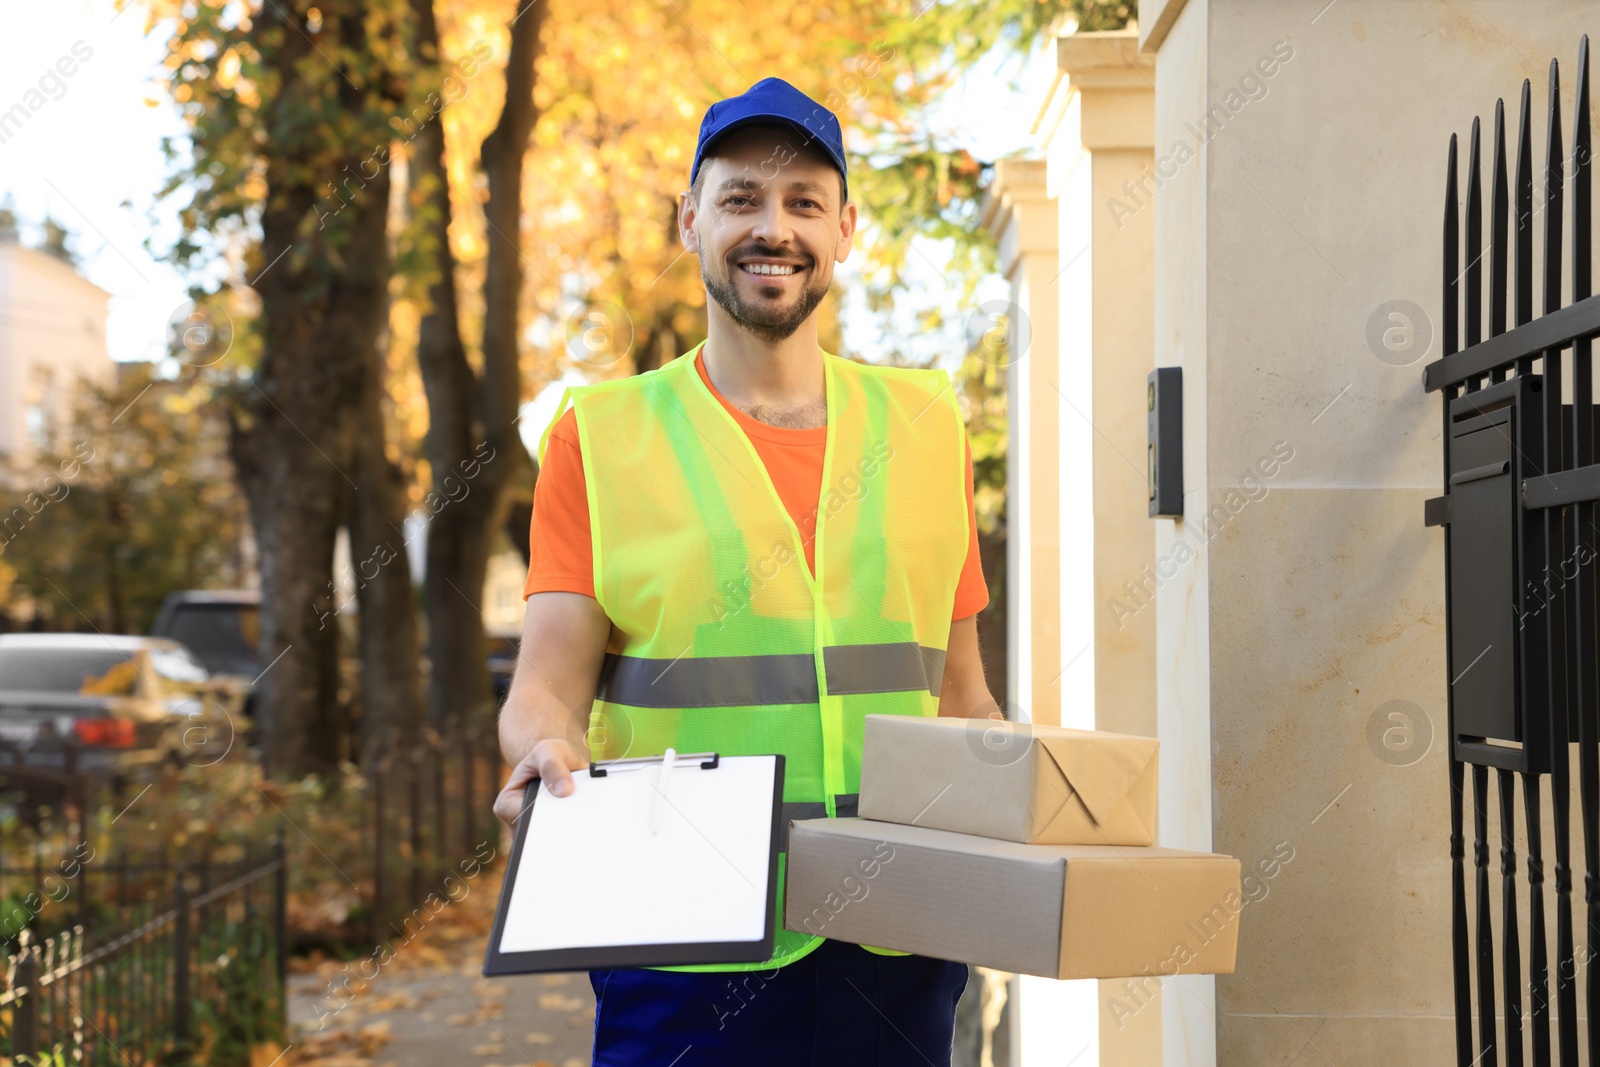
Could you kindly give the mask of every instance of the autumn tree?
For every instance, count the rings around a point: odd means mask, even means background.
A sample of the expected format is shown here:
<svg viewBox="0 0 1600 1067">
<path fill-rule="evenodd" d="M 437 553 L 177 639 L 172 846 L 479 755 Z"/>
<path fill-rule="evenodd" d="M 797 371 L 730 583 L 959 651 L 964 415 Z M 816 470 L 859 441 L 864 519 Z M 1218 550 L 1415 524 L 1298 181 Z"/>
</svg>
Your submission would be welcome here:
<svg viewBox="0 0 1600 1067">
<path fill-rule="evenodd" d="M 335 534 L 348 521 L 354 560 L 363 561 L 404 519 L 381 429 L 381 342 L 388 319 L 391 122 L 410 105 L 409 7 L 401 0 L 268 0 L 258 5 L 218 0 L 150 0 L 153 24 L 167 30 L 167 66 L 190 137 L 174 149 L 171 195 L 186 197 L 176 258 L 186 264 L 234 245 L 245 248 L 243 280 L 259 298 L 260 314 L 244 326 L 259 336 L 259 358 L 242 380 L 223 394 L 230 410 L 230 453 L 248 504 L 260 554 L 262 657 L 273 665 L 260 682 L 259 708 L 264 752 L 275 771 L 328 770 L 340 759 L 344 729 L 337 703 L 338 628 L 327 623 Z M 413 724 L 419 716 L 415 625 L 402 551 L 362 587 L 362 650 L 368 714 Z"/>
<path fill-rule="evenodd" d="M 417 294 L 416 355 L 427 394 L 426 467 L 435 485 L 480 467 L 471 450 L 487 448 L 501 469 L 484 468 L 462 502 L 445 507 L 429 521 L 427 599 L 432 652 L 431 718 L 440 725 L 483 700 L 481 615 L 475 602 L 490 542 L 506 510 L 498 496 L 522 482 L 500 441 L 509 441 L 510 404 L 571 367 L 594 379 L 648 370 L 676 356 L 704 335 L 704 297 L 695 259 L 684 254 L 676 232 L 676 197 L 685 187 L 700 118 L 707 105 L 774 73 L 792 81 L 842 118 L 853 142 L 867 149 L 854 163 L 852 188 L 871 236 L 864 250 L 888 294 L 903 284 L 903 260 L 912 238 L 968 237 L 975 223 L 982 167 L 970 157 L 952 159 L 917 139 L 914 116 L 947 88 L 955 74 L 915 57 L 897 34 L 914 12 L 865 1 L 828 5 L 780 0 L 755 11 L 731 0 L 653 6 L 618 0 L 517 5 L 504 97 L 482 90 L 474 59 L 483 25 L 505 7 L 480 0 L 412 0 L 419 24 L 419 78 L 437 86 L 441 120 L 422 123 L 410 147 L 409 250 L 402 255 L 429 279 Z M 515 108 L 534 121 L 529 162 L 518 189 L 496 180 L 495 167 L 509 161 L 492 150 L 508 129 L 520 129 Z M 981 242 L 962 241 L 960 266 L 968 286 L 988 265 Z M 823 343 L 841 352 L 835 300 L 824 305 Z M 518 352 L 502 347 L 522 306 L 529 327 Z M 526 286 L 506 286 L 496 259 L 506 268 L 525 266 Z M 872 357 L 904 361 L 905 353 L 891 336 Z M 519 31 L 539 57 L 531 68 L 517 61 Z M 527 506 L 522 500 L 511 535 L 525 545 Z M 992 477 L 992 431 L 980 469 Z M 523 389 L 509 371 L 520 355 Z"/>
<path fill-rule="evenodd" d="M 173 589 L 239 586 L 244 570 L 241 546 L 246 511 L 222 456 L 226 433 L 225 417 L 209 401 L 212 391 L 197 368 L 180 365 L 176 377 L 156 377 L 156 364 L 127 363 L 114 381 L 84 384 L 71 415 L 25 468 L 6 464 L 4 482 L 10 488 L 0 494 L 0 581 L 6 603 L 14 612 L 24 604 L 60 629 L 128 633 L 146 633 L 164 596 Z"/>
<path fill-rule="evenodd" d="M 334 530 L 347 523 L 356 560 L 405 558 L 398 537 L 407 503 L 466 482 L 429 520 L 426 589 L 432 672 L 429 718 L 441 727 L 486 700 L 480 594 L 489 551 L 513 492 L 526 494 L 528 462 L 517 440 L 518 403 L 572 365 L 601 378 L 659 366 L 704 334 L 704 288 L 676 238 L 675 197 L 686 184 L 699 119 L 706 106 L 774 73 L 789 79 L 841 116 L 853 154 L 852 191 L 861 207 L 874 310 L 885 313 L 905 292 L 904 258 L 917 239 L 948 243 L 956 282 L 964 294 L 990 263 L 975 221 L 987 165 L 926 135 L 925 111 L 974 59 L 999 44 L 1028 42 L 1070 18 L 1099 29 L 1127 15 L 1127 3 L 997 0 L 996 4 L 774 0 L 755 10 L 731 0 L 655 5 L 628 0 L 332 0 L 241 4 L 219 0 L 146 0 L 172 26 L 168 63 L 193 137 L 175 153 L 174 192 L 188 192 L 180 259 L 244 247 L 242 281 L 260 296 L 259 357 L 228 397 L 234 413 L 232 448 L 262 551 L 266 656 L 287 653 L 270 678 L 267 718 L 276 759 L 323 767 L 337 750 L 332 702 L 334 634 L 323 627 Z M 404 562 L 382 566 L 362 589 L 362 651 L 369 710 L 409 729 L 416 719 L 415 643 Z M 995 480 L 1004 418 L 979 396 L 973 412 L 987 412 L 979 480 Z M 912 354 L 891 336 L 872 356 L 906 362 Z M 402 191 L 399 232 L 387 227 L 391 182 Z M 979 490 L 986 515 L 996 514 L 995 493 Z M 823 343 L 841 351 L 838 329 L 828 326 Z"/>
<path fill-rule="evenodd" d="M 449 238 L 453 217 L 443 108 L 466 91 L 464 80 L 477 76 L 486 47 L 476 46 L 458 63 L 445 60 L 433 0 L 411 0 L 417 28 L 420 78 L 429 108 L 411 141 L 411 254 L 421 278 L 416 356 L 427 399 L 426 461 L 437 485 L 463 486 L 429 519 L 424 584 L 431 666 L 428 701 L 430 723 L 442 732 L 491 708 L 481 596 L 493 539 L 506 513 L 509 489 L 533 467 L 516 429 L 523 385 L 519 332 L 524 284 L 522 237 L 524 160 L 537 113 L 532 89 L 549 0 L 518 0 L 509 16 L 502 102 L 494 127 L 482 138 L 475 170 L 484 178 L 487 200 L 479 207 L 487 248 L 481 287 L 481 329 L 476 370 L 463 340 L 455 255 Z"/>
<path fill-rule="evenodd" d="M 489 550 L 509 512 L 519 516 L 510 536 L 526 544 L 526 505 L 512 509 L 511 492 L 528 492 L 527 460 L 515 427 L 520 400 L 574 363 L 600 377 L 654 367 L 678 354 L 704 326 L 703 288 L 676 238 L 676 193 L 687 185 L 689 154 L 709 91 L 731 96 L 773 72 L 843 101 L 859 66 L 870 59 L 871 4 L 848 4 L 825 22 L 808 3 L 782 3 L 763 12 L 763 21 L 785 32 L 748 32 L 750 15 L 732 2 L 701 3 L 680 11 L 628 3 L 518 2 L 510 14 L 503 79 L 485 89 L 480 51 L 484 26 L 507 8 L 480 0 L 412 1 L 418 32 L 418 76 L 438 101 L 439 121 L 420 121 L 408 147 L 407 227 L 400 254 L 409 275 L 402 300 L 415 304 L 415 352 L 428 402 L 424 466 L 434 487 L 471 479 L 462 496 L 429 519 L 425 588 L 431 652 L 430 720 L 441 727 L 488 701 L 480 604 Z"/>
<path fill-rule="evenodd" d="M 542 108 L 529 176 L 528 244 L 542 271 L 534 296 L 543 320 L 536 342 L 545 352 L 600 378 L 649 369 L 685 351 L 704 335 L 705 295 L 695 257 L 686 254 L 677 237 L 677 193 L 686 189 L 701 117 L 713 101 L 741 93 L 765 76 L 781 76 L 839 115 L 852 142 L 864 120 L 891 121 L 929 102 L 931 88 L 917 79 L 886 42 L 892 23 L 906 16 L 892 5 L 854 0 L 821 6 L 800 0 L 774 0 L 755 9 L 734 0 L 705 0 L 683 5 L 642 5 L 621 0 L 580 6 L 555 0 L 537 95 Z M 823 344 L 839 350 L 837 327 L 824 329 Z M 862 219 L 870 226 L 879 205 L 862 203 Z M 823 304 L 827 321 L 836 322 L 837 300 Z"/>
</svg>

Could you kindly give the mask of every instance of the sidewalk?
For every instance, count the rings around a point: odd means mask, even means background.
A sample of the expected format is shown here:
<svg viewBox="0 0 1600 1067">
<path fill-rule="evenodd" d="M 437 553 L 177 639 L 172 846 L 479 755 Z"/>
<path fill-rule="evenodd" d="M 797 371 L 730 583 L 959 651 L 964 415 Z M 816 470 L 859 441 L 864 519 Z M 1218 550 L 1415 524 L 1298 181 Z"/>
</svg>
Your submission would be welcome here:
<svg viewBox="0 0 1600 1067">
<path fill-rule="evenodd" d="M 480 971 L 499 886 L 498 878 L 442 911 L 422 936 L 400 948 L 365 986 L 355 975 L 372 973 L 373 963 L 365 958 L 357 965 L 333 961 L 298 965 L 289 978 L 290 1021 L 295 1037 L 277 1067 L 434 1067 L 443 1062 L 474 1067 L 589 1067 L 592 1048 L 594 1000 L 586 972 L 484 979 Z"/>
<path fill-rule="evenodd" d="M 477 1067 L 588 1067 L 591 1061 L 595 1004 L 586 972 L 484 979 L 480 971 L 500 885 L 497 875 L 456 904 L 443 909 L 416 940 L 402 945 L 365 986 L 356 975 L 373 972 L 373 961 L 292 961 L 288 985 L 293 1043 L 280 1053 L 276 1047 L 259 1049 L 253 1067 L 435 1067 L 442 1062 Z M 1005 975 L 974 967 L 956 1023 L 955 1067 L 985 1067 L 1013 1063 L 1003 1008 Z M 982 1053 L 986 1031 L 995 1045 L 988 1057 Z"/>
</svg>

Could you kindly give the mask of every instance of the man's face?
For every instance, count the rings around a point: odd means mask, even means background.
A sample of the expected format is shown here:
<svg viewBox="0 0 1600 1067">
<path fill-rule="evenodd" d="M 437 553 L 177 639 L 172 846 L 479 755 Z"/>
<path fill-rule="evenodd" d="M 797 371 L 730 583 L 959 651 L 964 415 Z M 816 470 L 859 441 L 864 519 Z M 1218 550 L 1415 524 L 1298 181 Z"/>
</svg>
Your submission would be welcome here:
<svg viewBox="0 0 1600 1067">
<path fill-rule="evenodd" d="M 841 204 L 840 175 L 824 154 L 791 127 L 752 126 L 733 132 L 716 143 L 715 154 L 702 160 L 698 202 L 687 192 L 680 198 L 680 235 L 690 251 L 699 254 L 702 277 L 709 296 L 740 326 L 767 340 L 789 338 L 813 312 L 830 287 L 835 262 L 843 262 L 849 253 L 856 217 L 854 204 Z"/>
</svg>

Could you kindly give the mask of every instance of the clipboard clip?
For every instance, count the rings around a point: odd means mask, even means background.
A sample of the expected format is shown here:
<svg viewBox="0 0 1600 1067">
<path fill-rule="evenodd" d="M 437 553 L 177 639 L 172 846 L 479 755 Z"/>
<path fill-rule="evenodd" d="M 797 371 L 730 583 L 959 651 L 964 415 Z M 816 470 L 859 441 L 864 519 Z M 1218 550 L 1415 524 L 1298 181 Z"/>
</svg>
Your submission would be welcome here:
<svg viewBox="0 0 1600 1067">
<path fill-rule="evenodd" d="M 606 776 L 609 770 L 614 768 L 629 769 L 653 763 L 660 763 L 664 759 L 663 755 L 623 758 L 594 763 L 588 767 L 590 778 Z M 676 760 L 700 759 L 700 769 L 705 770 L 716 769 L 720 764 L 720 754 L 715 752 L 702 752 L 704 753 L 678 754 Z"/>
</svg>

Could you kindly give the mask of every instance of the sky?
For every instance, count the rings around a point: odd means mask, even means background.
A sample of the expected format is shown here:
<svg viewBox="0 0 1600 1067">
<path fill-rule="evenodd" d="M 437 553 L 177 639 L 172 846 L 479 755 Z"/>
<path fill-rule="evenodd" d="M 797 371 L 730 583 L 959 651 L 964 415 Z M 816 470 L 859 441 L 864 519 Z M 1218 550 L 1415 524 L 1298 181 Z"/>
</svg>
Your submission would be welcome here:
<svg viewBox="0 0 1600 1067">
<path fill-rule="evenodd" d="M 107 340 L 114 360 L 147 359 L 162 353 L 168 319 L 185 301 L 186 280 L 145 247 L 152 238 L 158 251 L 175 237 L 174 208 L 155 204 L 166 171 L 160 140 L 183 130 L 159 80 L 160 41 L 143 37 L 144 15 L 137 10 L 117 14 L 108 0 L 51 0 L 50 4 L 0 0 L 0 12 L 8 31 L 0 37 L 0 114 L 17 105 L 43 104 L 0 143 L 0 199 L 9 195 L 21 220 L 24 241 L 38 241 L 38 226 L 48 212 L 74 234 L 69 246 L 79 253 L 82 273 L 111 294 Z M 64 56 L 72 75 L 63 78 L 57 65 Z M 0 314 L 15 314 L 17 309 L 0 307 Z"/>
<path fill-rule="evenodd" d="M 979 160 L 988 162 L 1029 149 L 1035 144 L 1031 129 L 1053 78 L 1054 48 L 1042 44 L 1026 57 L 996 54 L 975 66 L 942 100 L 928 120 L 941 145 L 966 148 Z M 878 346 L 873 334 L 885 325 L 867 314 L 863 290 L 849 287 L 858 274 L 848 260 L 836 283 L 847 288 L 841 309 L 846 349 L 870 359 Z M 905 286 L 927 302 L 938 302 L 948 290 L 951 301 L 959 297 L 942 272 L 951 250 L 919 241 L 907 258 Z M 971 315 L 947 314 L 953 329 L 933 338 L 919 338 L 901 347 L 914 358 L 936 357 L 950 370 L 965 352 L 966 321 Z M 996 276 L 980 286 L 972 307 L 1009 295 L 1009 286 Z M 889 328 L 914 333 L 910 305 L 905 314 L 889 323 Z M 871 212 L 863 208 L 860 213 L 863 227 L 871 227 Z"/>
<path fill-rule="evenodd" d="M 163 262 L 162 252 L 176 238 L 176 202 L 156 199 L 169 170 L 161 150 L 162 138 L 183 136 L 160 66 L 160 37 L 145 37 L 145 14 L 137 7 L 118 14 L 111 0 L 51 0 L 47 3 L 0 0 L 0 15 L 9 31 L 0 38 L 0 115 L 20 103 L 31 115 L 0 142 L 0 199 L 10 197 L 21 220 L 24 241 L 37 242 L 43 218 L 50 214 L 68 228 L 84 275 L 111 294 L 107 341 L 113 360 L 150 359 L 162 354 L 169 320 L 184 308 L 190 279 Z M 1029 131 L 1050 81 L 1052 49 L 1042 44 L 1024 64 L 1013 58 L 981 62 L 934 115 L 934 127 L 953 144 L 966 145 L 979 159 L 990 160 L 1032 145 Z M 907 283 L 935 297 L 944 286 L 939 248 L 912 257 Z M 859 302 L 845 299 L 846 341 L 851 350 L 869 352 L 875 345 L 868 331 L 882 327 L 859 314 Z M 522 421 L 531 437 L 542 429 L 560 394 L 558 389 L 543 394 Z M 0 306 L 0 315 L 15 315 L 19 309 Z M 838 282 L 849 285 L 849 271 Z"/>
</svg>

